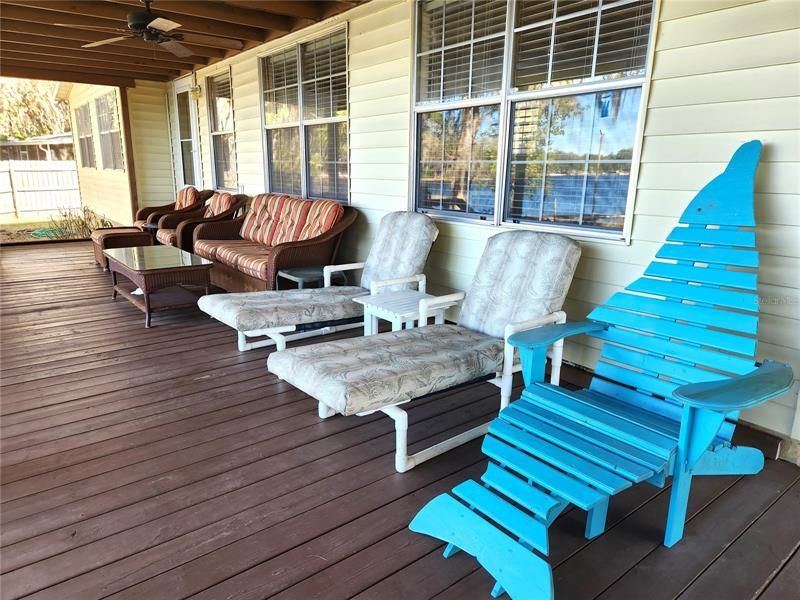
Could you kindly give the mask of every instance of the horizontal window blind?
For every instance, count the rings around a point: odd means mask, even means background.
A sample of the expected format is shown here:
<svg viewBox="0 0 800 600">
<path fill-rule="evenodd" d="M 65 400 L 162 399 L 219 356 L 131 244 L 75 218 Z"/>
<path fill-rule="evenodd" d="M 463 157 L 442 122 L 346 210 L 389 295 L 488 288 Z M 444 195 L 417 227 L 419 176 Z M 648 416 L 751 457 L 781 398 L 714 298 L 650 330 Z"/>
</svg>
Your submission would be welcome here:
<svg viewBox="0 0 800 600">
<path fill-rule="evenodd" d="M 420 4 L 418 24 L 417 81 L 417 102 L 438 102 L 495 95 L 499 93 L 502 79 L 505 26 L 507 7 L 505 0 L 438 0 Z"/>
<path fill-rule="evenodd" d="M 265 120 L 268 125 L 293 122 L 297 121 L 299 117 L 298 104 L 298 87 L 297 48 L 292 48 L 272 56 L 267 57 L 262 61 L 263 68 Z"/>
<path fill-rule="evenodd" d="M 347 116 L 348 106 L 347 73 L 347 30 L 340 29 L 262 59 L 262 76 L 264 100 L 264 119 L 270 191 L 316 198 L 328 198 L 347 202 L 349 189 Z"/>
<path fill-rule="evenodd" d="M 212 119 L 211 120 L 212 128 L 214 132 L 226 132 L 233 131 L 233 113 L 231 79 L 229 73 L 224 73 L 213 77 L 209 79 L 209 96 L 211 100 Z"/>
<path fill-rule="evenodd" d="M 90 111 L 90 106 L 86 104 L 75 109 L 76 132 L 79 140 L 79 154 L 81 161 L 82 168 L 92 168 L 96 167 L 96 163 Z"/>
<path fill-rule="evenodd" d="M 95 99 L 95 104 L 98 126 L 102 165 L 104 169 L 111 169 L 120 170 L 124 168 L 122 154 L 122 147 L 115 92 L 110 92 Z"/>
<path fill-rule="evenodd" d="M 553 224 L 619 232 L 624 225 L 640 109 L 642 79 L 645 73 L 653 9 L 653 0 L 517 0 L 513 3 L 490 0 L 418 0 L 415 73 L 416 167 L 415 201 L 417 209 L 469 216 L 486 220 Z M 507 163 L 498 165 L 500 139 L 508 143 Z"/>
</svg>

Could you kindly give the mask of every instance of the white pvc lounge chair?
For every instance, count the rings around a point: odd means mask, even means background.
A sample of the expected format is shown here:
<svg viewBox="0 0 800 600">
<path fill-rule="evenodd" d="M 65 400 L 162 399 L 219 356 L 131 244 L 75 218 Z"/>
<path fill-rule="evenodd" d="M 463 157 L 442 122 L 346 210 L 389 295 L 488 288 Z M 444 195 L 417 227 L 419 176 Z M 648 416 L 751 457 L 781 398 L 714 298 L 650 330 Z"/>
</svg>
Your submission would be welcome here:
<svg viewBox="0 0 800 600">
<path fill-rule="evenodd" d="M 485 434 L 488 425 L 479 426 L 410 456 L 407 452 L 407 414 L 399 405 L 429 394 L 470 382 L 489 379 L 501 388 L 501 409 L 510 402 L 514 365 L 514 348 L 504 341 L 513 333 L 539 326 L 565 322 L 566 316 L 561 309 L 580 256 L 580 245 L 564 236 L 526 231 L 512 231 L 496 235 L 488 241 L 468 294 L 460 293 L 420 301 L 420 324 L 428 323 L 426 316 L 437 308 L 464 299 L 458 324 L 437 324 L 365 337 L 339 340 L 272 353 L 268 359 L 268 370 L 318 400 L 320 417 L 325 418 L 336 414 L 361 416 L 381 410 L 395 421 L 396 439 L 396 469 L 401 473 L 428 459 Z M 562 346 L 556 342 L 551 353 L 551 381 L 559 382 Z"/>
<path fill-rule="evenodd" d="M 275 344 L 278 350 L 284 350 L 288 341 L 332 333 L 339 330 L 360 327 L 364 306 L 352 301 L 355 297 L 415 284 L 424 292 L 425 278 L 422 272 L 432 245 L 438 235 L 438 230 L 430 218 L 422 214 L 407 212 L 394 212 L 383 216 L 366 262 L 324 266 L 324 287 L 313 289 L 251 292 L 209 295 L 199 298 L 198 305 L 201 310 L 237 331 L 239 351 L 243 351 Z M 363 269 L 359 286 L 331 286 L 332 272 Z M 264 336 L 269 338 L 255 341 L 249 339 Z"/>
</svg>

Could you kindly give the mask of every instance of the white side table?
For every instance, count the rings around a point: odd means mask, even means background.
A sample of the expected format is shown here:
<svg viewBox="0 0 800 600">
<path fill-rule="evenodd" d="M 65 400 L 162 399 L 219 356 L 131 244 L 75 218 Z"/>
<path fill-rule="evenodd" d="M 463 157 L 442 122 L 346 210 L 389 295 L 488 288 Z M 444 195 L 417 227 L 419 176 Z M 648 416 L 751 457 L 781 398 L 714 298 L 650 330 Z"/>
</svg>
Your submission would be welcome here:
<svg viewBox="0 0 800 600">
<path fill-rule="evenodd" d="M 392 322 L 392 331 L 402 330 L 404 322 L 407 329 L 414 327 L 419 318 L 419 300 L 435 298 L 435 296 L 414 290 L 401 290 L 399 291 L 391 291 L 354 298 L 354 301 L 364 305 L 364 336 L 378 334 L 378 318 Z M 459 303 L 455 301 L 449 304 L 438 307 L 433 313 L 436 324 L 444 324 L 444 310 Z"/>
</svg>

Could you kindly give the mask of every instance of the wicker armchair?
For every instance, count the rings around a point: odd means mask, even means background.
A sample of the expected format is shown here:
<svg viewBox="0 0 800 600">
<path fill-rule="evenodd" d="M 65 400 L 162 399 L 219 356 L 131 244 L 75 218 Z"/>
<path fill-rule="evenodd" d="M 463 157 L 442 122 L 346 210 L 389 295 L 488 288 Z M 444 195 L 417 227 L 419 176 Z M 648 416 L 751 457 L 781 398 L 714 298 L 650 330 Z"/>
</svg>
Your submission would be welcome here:
<svg viewBox="0 0 800 600">
<path fill-rule="evenodd" d="M 337 252 L 342 235 L 356 220 L 358 213 L 353 207 L 344 207 L 343 215 L 336 225 L 320 236 L 307 240 L 283 243 L 272 247 L 268 255 L 267 275 L 265 280 L 251 276 L 229 266 L 215 262 L 211 275 L 211 283 L 230 292 L 274 290 L 276 276 L 280 269 L 331 264 Z M 200 240 L 244 240 L 240 234 L 245 217 L 240 217 L 231 220 L 202 223 L 194 229 L 193 244 Z"/>
<path fill-rule="evenodd" d="M 138 227 L 140 223 L 155 224 L 159 223 L 159 219 L 168 214 L 182 214 L 196 211 L 203 208 L 206 201 L 214 194 L 214 190 L 200 190 L 198 197 L 198 201 L 183 208 L 179 209 L 175 208 L 176 202 L 160 206 L 140 208 L 136 214 L 134 224 Z"/>
<path fill-rule="evenodd" d="M 204 206 L 190 211 L 182 211 L 162 216 L 158 221 L 159 230 L 175 230 L 175 241 L 174 246 L 191 253 L 193 248 L 193 235 L 196 228 L 201 224 L 222 221 L 229 221 L 242 212 L 250 198 L 247 194 L 234 194 L 235 203 L 227 210 L 212 216 L 206 216 L 208 207 Z"/>
</svg>

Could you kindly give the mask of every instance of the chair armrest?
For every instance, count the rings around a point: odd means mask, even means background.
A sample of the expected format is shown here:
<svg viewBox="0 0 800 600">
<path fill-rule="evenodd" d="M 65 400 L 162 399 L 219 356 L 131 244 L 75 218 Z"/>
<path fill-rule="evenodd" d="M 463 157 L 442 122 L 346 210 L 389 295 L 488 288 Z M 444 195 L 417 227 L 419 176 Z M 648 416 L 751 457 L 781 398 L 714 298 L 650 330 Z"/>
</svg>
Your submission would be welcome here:
<svg viewBox="0 0 800 600">
<path fill-rule="evenodd" d="M 361 269 L 365 266 L 365 263 L 362 262 L 358 263 L 352 263 L 337 265 L 327 265 L 323 267 L 324 287 L 330 287 L 331 285 L 332 273 Z"/>
<path fill-rule="evenodd" d="M 370 286 L 370 294 L 377 294 L 381 288 L 408 283 L 417 283 L 419 292 L 425 293 L 426 289 L 426 278 L 424 274 L 416 274 L 411 276 L 372 282 Z"/>
<path fill-rule="evenodd" d="M 566 320 L 566 313 L 563 311 L 557 311 L 536 319 L 506 324 L 504 332 L 504 338 L 507 342 L 512 335 L 534 329 L 539 330 L 545 326 L 557 324 L 564 324 Z"/>
<path fill-rule="evenodd" d="M 194 230 L 193 242 L 201 239 L 224 240 L 235 240 L 242 239 L 239 234 L 244 220 L 244 216 L 239 218 L 226 221 L 210 221 L 202 223 Z"/>
<path fill-rule="evenodd" d="M 158 206 L 143 207 L 137 210 L 135 217 L 135 220 L 147 220 L 152 214 L 157 213 L 161 213 L 168 212 L 174 210 L 175 202 L 169 204 Z"/>
<path fill-rule="evenodd" d="M 572 322 L 546 326 L 513 333 L 507 338 L 507 342 L 513 346 L 520 348 L 533 349 L 543 347 L 547 347 L 560 340 L 570 336 L 602 331 L 607 329 L 607 325 L 602 323 L 588 321 L 586 322 Z"/>
<path fill-rule="evenodd" d="M 684 385 L 674 389 L 673 396 L 683 403 L 691 406 L 725 413 L 753 407 L 786 393 L 791 388 L 794 376 L 791 367 L 786 364 L 768 360 L 752 372 L 740 376 L 719 380 Z"/>
<path fill-rule="evenodd" d="M 158 222 L 158 226 L 160 229 L 169 228 L 177 228 L 180 223 L 185 220 L 202 218 L 206 208 L 201 209 L 188 212 L 182 212 L 172 213 L 161 216 Z"/>
<path fill-rule="evenodd" d="M 444 308 L 448 308 L 457 304 L 463 300 L 465 296 L 465 292 L 457 292 L 441 296 L 419 300 L 419 325 L 424 326 L 427 322 L 428 318 L 431 311 Z"/>
</svg>

